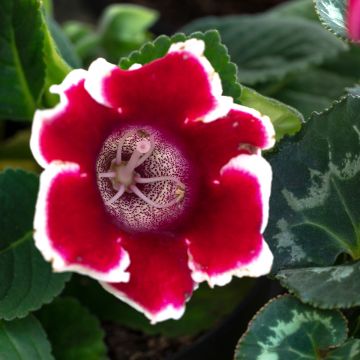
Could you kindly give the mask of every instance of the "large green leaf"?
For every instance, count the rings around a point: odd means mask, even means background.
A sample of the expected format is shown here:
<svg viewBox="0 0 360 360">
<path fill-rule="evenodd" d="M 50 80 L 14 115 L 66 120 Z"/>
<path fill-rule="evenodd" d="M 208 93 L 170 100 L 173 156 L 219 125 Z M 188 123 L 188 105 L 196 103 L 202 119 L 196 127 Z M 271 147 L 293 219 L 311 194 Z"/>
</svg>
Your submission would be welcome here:
<svg viewBox="0 0 360 360">
<path fill-rule="evenodd" d="M 345 39 L 347 38 L 347 31 L 345 22 L 347 1 L 345 0 L 314 0 L 317 12 L 322 23 L 326 28 L 335 34 Z"/>
<path fill-rule="evenodd" d="M 356 80 L 346 78 L 338 74 L 319 68 L 314 68 L 306 71 L 302 71 L 296 74 L 289 75 L 279 83 L 272 83 L 259 87 L 258 90 L 269 96 L 273 97 L 283 102 L 292 106 L 301 112 L 305 118 L 309 117 L 313 111 L 321 111 L 330 106 L 334 100 L 346 93 L 346 87 L 353 85 Z"/>
<path fill-rule="evenodd" d="M 297 17 L 304 18 L 310 20 L 319 20 L 315 11 L 313 0 L 290 0 L 292 1 L 287 1 L 275 7 L 268 11 L 268 14 L 272 16 L 283 17 Z"/>
<path fill-rule="evenodd" d="M 276 132 L 276 139 L 279 140 L 286 135 L 293 135 L 299 131 L 304 120 L 303 116 L 297 110 L 274 99 L 266 97 L 258 93 L 254 90 L 243 86 L 241 96 L 239 100 L 242 105 L 251 107 L 270 117 Z"/>
<path fill-rule="evenodd" d="M 347 336 L 347 326 L 345 318 L 338 311 L 322 310 L 318 310 L 303 304 L 298 300 L 291 296 L 284 296 L 271 301 L 262 309 L 259 312 L 251 322 L 246 333 L 240 339 L 235 352 L 235 360 L 285 360 L 322 359 L 324 355 L 332 348 L 343 344 Z"/>
<path fill-rule="evenodd" d="M 349 95 L 338 101 L 329 109 L 319 114 L 314 113 L 298 136 L 282 143 L 277 153 L 270 157 L 274 175 L 271 203 L 270 221 L 266 233 L 266 237 L 275 255 L 274 272 L 283 269 L 315 265 L 324 266 L 333 264 L 340 253 L 346 253 L 354 259 L 360 258 L 360 187 L 360 98 Z"/>
<path fill-rule="evenodd" d="M 224 43 L 228 47 L 231 58 L 238 66 L 238 78 L 241 83 L 250 84 L 284 78 L 287 74 L 296 72 L 307 68 L 311 65 L 320 64 L 325 60 L 333 57 L 342 51 L 346 50 L 347 46 L 341 41 L 324 29 L 321 25 L 309 20 L 293 17 L 278 17 L 267 15 L 260 15 L 256 16 L 234 16 L 219 18 L 212 17 L 200 19 L 186 26 L 183 30 L 187 33 L 195 31 L 204 31 L 208 29 L 218 29 Z"/>
<path fill-rule="evenodd" d="M 169 320 L 155 325 L 151 325 L 148 320 L 140 313 L 108 293 L 96 282 L 87 278 L 75 276 L 66 288 L 65 294 L 73 296 L 77 298 L 95 314 L 102 320 L 115 322 L 119 324 L 124 325 L 135 330 L 141 330 L 149 334 L 156 334 L 160 333 L 166 336 L 172 337 L 188 335 L 195 335 L 214 326 L 214 324 L 232 311 L 243 299 L 248 294 L 254 283 L 252 279 L 234 279 L 231 284 L 224 287 L 217 287 L 211 290 L 206 284 L 201 284 L 199 289 L 195 291 L 192 297 L 186 307 L 185 315 L 179 320 Z"/>
<path fill-rule="evenodd" d="M 104 333 L 97 318 L 90 314 L 88 310 L 81 305 L 77 300 L 70 298 L 58 298 L 52 303 L 42 308 L 38 314 L 38 318 L 47 332 L 50 341 L 52 345 L 54 355 L 57 360 L 98 360 L 105 359 L 106 355 L 106 348 L 103 340 Z"/>
<path fill-rule="evenodd" d="M 47 24 L 49 32 L 53 40 L 52 46 L 56 49 L 58 54 L 62 61 L 74 68 L 79 68 L 82 66 L 80 58 L 78 57 L 72 44 L 57 22 L 49 15 L 45 15 L 46 24 Z"/>
<path fill-rule="evenodd" d="M 335 99 L 346 93 L 346 88 L 352 86 L 360 80 L 360 68 L 358 65 L 360 62 L 360 48 L 355 46 L 350 46 L 349 50 L 341 53 L 336 58 L 327 61 L 320 67 L 314 67 L 305 71 L 290 75 L 278 82 L 271 82 L 258 87 L 259 91 L 286 103 L 296 108 L 300 111 L 307 117 L 314 111 L 321 111 L 330 106 Z"/>
<path fill-rule="evenodd" d="M 360 305 L 360 283 L 359 279 L 360 271 L 360 261 L 352 264 L 327 267 L 316 267 L 302 268 L 283 270 L 278 273 L 276 277 L 281 283 L 304 302 L 308 303 L 320 308 L 348 308 Z"/>
<path fill-rule="evenodd" d="M 51 348 L 45 333 L 40 324 L 33 316 L 28 316 L 26 318 L 9 322 L 5 321 L 0 321 L 0 359 L 5 360 L 54 360 L 54 359 L 51 353 Z"/>
<path fill-rule="evenodd" d="M 1 230 L 0 247 L 0 318 L 8 320 L 18 317 L 24 317 L 31 311 L 38 309 L 45 303 L 49 302 L 62 291 L 66 281 L 70 278 L 70 274 L 54 274 L 49 263 L 45 262 L 35 246 L 32 237 L 32 227 L 35 204 L 38 188 L 38 178 L 34 175 L 18 170 L 8 170 L 0 174 L 0 226 Z"/>
<path fill-rule="evenodd" d="M 181 34 L 176 34 L 170 38 L 164 35 L 157 38 L 154 42 L 150 42 L 144 45 L 141 49 L 130 54 L 128 58 L 121 59 L 120 64 L 120 68 L 127 69 L 135 63 L 145 64 L 165 55 L 169 49 L 172 43 L 185 41 L 190 38 L 195 38 L 203 40 L 206 45 L 205 55 L 221 78 L 224 95 L 231 96 L 235 99 L 239 98 L 241 91 L 240 85 L 237 83 L 236 70 L 236 66 L 231 62 L 226 47 L 222 44 L 218 31 L 208 31 L 204 33 L 194 33 L 188 36 Z"/>
<path fill-rule="evenodd" d="M 43 56 L 44 35 L 42 31 L 43 24 L 39 0 L 1 0 L 0 5 L 0 107 L 0 118 L 25 119 L 31 119 L 34 111 L 40 98 L 45 79 L 45 63 Z"/>
</svg>

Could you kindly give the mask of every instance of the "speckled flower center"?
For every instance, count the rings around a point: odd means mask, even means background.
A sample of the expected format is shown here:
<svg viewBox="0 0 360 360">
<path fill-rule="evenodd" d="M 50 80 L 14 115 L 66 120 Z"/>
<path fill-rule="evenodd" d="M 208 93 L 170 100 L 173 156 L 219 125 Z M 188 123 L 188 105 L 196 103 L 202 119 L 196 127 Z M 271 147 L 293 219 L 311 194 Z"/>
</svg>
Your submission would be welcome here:
<svg viewBox="0 0 360 360">
<path fill-rule="evenodd" d="M 193 196 L 193 181 L 191 177 L 192 169 L 181 148 L 168 139 L 159 131 L 149 127 L 133 127 L 116 131 L 106 139 L 97 161 L 98 186 L 106 208 L 118 225 L 133 231 L 163 230 L 178 222 L 189 207 Z"/>
</svg>

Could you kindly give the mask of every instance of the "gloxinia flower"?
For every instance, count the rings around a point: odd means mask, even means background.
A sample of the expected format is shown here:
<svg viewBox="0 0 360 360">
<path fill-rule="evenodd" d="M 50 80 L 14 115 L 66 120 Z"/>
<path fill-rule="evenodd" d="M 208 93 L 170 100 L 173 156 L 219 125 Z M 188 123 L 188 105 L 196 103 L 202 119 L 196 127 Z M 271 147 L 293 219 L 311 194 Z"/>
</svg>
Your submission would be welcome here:
<svg viewBox="0 0 360 360">
<path fill-rule="evenodd" d="M 360 0 L 350 0 L 348 1 L 347 12 L 347 26 L 349 38 L 353 40 L 354 41 L 360 41 Z"/>
<path fill-rule="evenodd" d="M 268 149 L 274 145 L 274 130 L 269 118 L 252 109 L 234 104 L 232 98 L 223 96 L 220 78 L 204 55 L 204 41 L 194 39 L 173 44 L 165 56 L 143 66 L 136 64 L 127 72 L 101 59 L 95 60 L 88 70 L 73 70 L 60 85 L 53 86 L 51 91 L 60 95 L 60 103 L 53 109 L 36 111 L 30 147 L 39 164 L 45 168 L 41 178 L 34 225 L 36 245 L 56 271 L 75 271 L 98 279 L 105 289 L 142 312 L 154 322 L 180 318 L 184 311 L 185 303 L 199 283 L 206 280 L 211 286 L 227 284 L 233 276 L 260 276 L 270 271 L 273 257 L 262 235 L 267 222 L 272 170 L 261 154 L 261 149 Z"/>
</svg>

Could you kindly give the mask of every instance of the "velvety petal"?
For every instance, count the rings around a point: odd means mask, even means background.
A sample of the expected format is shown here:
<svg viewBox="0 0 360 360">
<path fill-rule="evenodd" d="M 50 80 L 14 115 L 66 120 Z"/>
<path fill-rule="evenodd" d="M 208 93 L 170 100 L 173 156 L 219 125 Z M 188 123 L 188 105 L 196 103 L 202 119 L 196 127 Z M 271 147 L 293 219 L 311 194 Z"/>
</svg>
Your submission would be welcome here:
<svg viewBox="0 0 360 360">
<path fill-rule="evenodd" d="M 347 25 L 349 36 L 352 40 L 356 41 L 360 41 L 360 0 L 349 0 L 348 2 L 347 17 Z"/>
<path fill-rule="evenodd" d="M 258 153 L 260 149 L 268 149 L 275 145 L 275 131 L 269 117 L 261 115 L 258 111 L 247 107 L 234 104 L 232 110 L 224 117 L 209 123 L 197 122 L 186 125 L 185 132 L 189 145 L 203 170 L 212 180 L 217 180 L 221 168 L 232 158 L 243 153 L 247 154 Z"/>
<path fill-rule="evenodd" d="M 234 158 L 222 168 L 219 183 L 214 183 L 202 190 L 201 199 L 201 204 L 197 212 L 198 216 L 190 223 L 189 228 L 185 235 L 188 243 L 190 260 L 189 265 L 192 270 L 193 279 L 198 282 L 207 280 L 211 286 L 218 285 L 223 285 L 231 281 L 232 275 L 239 276 L 258 276 L 266 274 L 270 271 L 273 257 L 267 245 L 264 241 L 262 235 L 268 219 L 268 207 L 272 174 L 270 165 L 261 156 L 243 154 Z"/>
<path fill-rule="evenodd" d="M 194 39 L 181 43 L 173 44 L 167 55 L 143 66 L 139 65 L 135 66 L 129 70 L 125 71 L 101 59 L 94 61 L 90 67 L 85 86 L 89 93 L 99 102 L 107 106 L 120 110 L 123 115 L 129 119 L 155 124 L 159 123 L 167 127 L 201 118 L 205 121 L 210 121 L 226 114 L 232 105 L 232 98 L 221 96 L 222 88 L 220 78 L 204 55 L 205 46 L 203 41 Z"/>
<path fill-rule="evenodd" d="M 188 265 L 187 247 L 185 242 L 169 235 L 160 235 L 148 233 L 143 235 L 137 235 L 132 239 L 127 239 L 124 246 L 130 255 L 131 263 L 129 268 L 130 276 L 130 281 L 127 283 L 103 283 L 104 288 L 119 298 L 143 313 L 154 323 L 169 319 L 179 319 L 182 315 L 185 309 L 185 303 L 192 293 L 194 285 Z"/>
<path fill-rule="evenodd" d="M 96 157 L 105 139 L 111 131 L 119 122 L 119 113 L 95 102 L 88 94 L 84 88 L 84 80 L 88 73 L 83 70 L 74 70 L 70 72 L 61 85 L 52 86 L 50 91 L 60 95 L 60 102 L 55 108 L 48 110 L 38 110 L 35 114 L 30 145 L 33 153 L 39 164 L 44 167 L 53 160 L 57 160 L 75 162 L 82 166 L 89 166 L 94 167 Z"/>
<path fill-rule="evenodd" d="M 127 253 L 122 247 L 122 235 L 106 213 L 96 185 L 96 180 L 87 174 L 82 172 L 77 164 L 52 162 L 41 175 L 39 193 L 34 222 L 35 232 L 34 236 L 36 245 L 47 261 L 51 261 L 55 272 L 74 271 L 85 274 L 97 279 L 107 281 L 128 281 L 129 275 L 125 270 L 129 264 L 129 258 Z"/>
</svg>

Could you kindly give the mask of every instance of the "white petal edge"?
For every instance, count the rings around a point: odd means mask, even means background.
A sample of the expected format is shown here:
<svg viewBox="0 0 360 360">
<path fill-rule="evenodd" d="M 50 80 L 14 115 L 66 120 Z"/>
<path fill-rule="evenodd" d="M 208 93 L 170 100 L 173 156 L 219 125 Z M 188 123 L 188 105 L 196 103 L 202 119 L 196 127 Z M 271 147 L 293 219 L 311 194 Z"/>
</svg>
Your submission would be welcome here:
<svg viewBox="0 0 360 360">
<path fill-rule="evenodd" d="M 265 129 L 267 137 L 267 142 L 265 146 L 263 148 L 264 150 L 272 148 L 275 144 L 276 141 L 275 136 L 275 130 L 270 118 L 266 115 L 263 115 L 258 111 L 252 108 L 248 107 L 242 105 L 234 104 L 231 110 L 233 110 L 249 114 L 253 116 L 259 120 L 262 124 L 264 129 Z"/>
<path fill-rule="evenodd" d="M 110 283 L 100 282 L 101 286 L 107 291 L 122 301 L 126 303 L 138 311 L 144 314 L 150 321 L 153 325 L 159 322 L 171 319 L 177 320 L 181 318 L 185 311 L 185 304 L 179 308 L 174 307 L 171 303 L 167 305 L 162 309 L 159 312 L 155 313 L 150 312 L 146 309 L 140 304 L 132 300 L 124 293 L 113 287 Z M 143 281 L 146 281 L 145 277 Z"/>
<path fill-rule="evenodd" d="M 199 283 L 207 281 L 210 287 L 212 288 L 217 285 L 218 286 L 223 286 L 231 282 L 233 276 L 241 278 L 242 277 L 258 277 L 269 274 L 272 268 L 273 260 L 273 255 L 267 243 L 263 239 L 262 244 L 262 248 L 258 256 L 249 263 L 241 266 L 236 269 L 230 270 L 224 273 L 216 275 L 210 275 L 198 269 L 192 258 L 191 254 L 189 254 L 189 267 L 192 271 L 192 278 L 195 282 Z"/>
<path fill-rule="evenodd" d="M 188 265 L 192 272 L 192 277 L 195 282 L 200 282 L 207 281 L 210 287 L 214 287 L 215 285 L 222 286 L 227 284 L 231 281 L 232 276 L 241 277 L 247 276 L 252 277 L 257 277 L 268 274 L 271 269 L 273 261 L 273 256 L 266 242 L 263 239 L 261 251 L 257 257 L 247 264 L 240 264 L 235 268 L 218 275 L 210 275 L 200 270 L 194 259 L 189 249 L 188 253 L 189 259 Z M 229 168 L 238 169 L 239 171 L 248 173 L 257 179 L 259 185 L 263 210 L 262 212 L 263 216 L 260 232 L 263 233 L 268 222 L 269 210 L 269 202 L 271 190 L 272 174 L 272 170 L 270 165 L 262 156 L 242 154 L 233 158 L 220 170 L 220 175 Z M 188 238 L 186 243 L 190 244 Z"/>
<path fill-rule="evenodd" d="M 71 271 L 86 275 L 87 275 L 98 280 L 112 282 L 128 282 L 130 278 L 130 274 L 124 271 L 130 266 L 130 259 L 128 254 L 123 248 L 122 250 L 121 259 L 119 264 L 108 272 L 106 273 L 96 271 L 88 267 L 77 264 L 70 265 L 66 263 L 59 253 L 53 248 L 47 232 L 47 198 L 48 192 L 53 182 L 60 173 L 71 171 L 79 172 L 79 166 L 74 163 L 67 163 L 54 161 L 44 170 L 40 177 L 40 187 L 35 211 L 34 224 L 34 234 L 35 244 L 46 260 L 52 263 L 53 272 L 62 272 Z"/>
<path fill-rule="evenodd" d="M 233 105 L 233 98 L 228 96 L 222 96 L 223 91 L 220 77 L 204 54 L 205 52 L 205 43 L 203 40 L 195 39 L 189 39 L 184 42 L 180 42 L 172 44 L 169 49 L 168 53 L 177 52 L 186 52 L 190 53 L 197 58 L 200 63 L 203 67 L 208 76 L 211 87 L 211 92 L 217 103 L 216 107 L 199 120 L 206 122 L 211 122 L 226 115 L 229 112 Z"/>
<path fill-rule="evenodd" d="M 110 63 L 103 58 L 99 58 L 94 61 L 90 64 L 88 71 L 89 75 L 85 82 L 85 88 L 92 98 L 99 103 L 103 105 L 111 108 L 112 107 L 106 98 L 104 94 L 103 88 L 102 84 L 106 78 L 110 77 L 113 70 L 120 69 L 115 65 Z"/>
<path fill-rule="evenodd" d="M 30 147 L 36 161 L 44 168 L 48 165 L 48 162 L 43 155 L 41 151 L 40 144 L 40 138 L 41 130 L 45 122 L 51 123 L 58 115 L 64 112 L 69 102 L 65 92 L 72 87 L 77 85 L 81 81 L 85 79 L 87 72 L 81 69 L 75 69 L 70 72 L 65 78 L 62 83 L 58 85 L 54 85 L 50 87 L 49 91 L 54 94 L 58 94 L 60 97 L 60 101 L 54 108 L 45 110 L 37 110 L 34 115 L 31 135 L 30 142 Z"/>
</svg>

